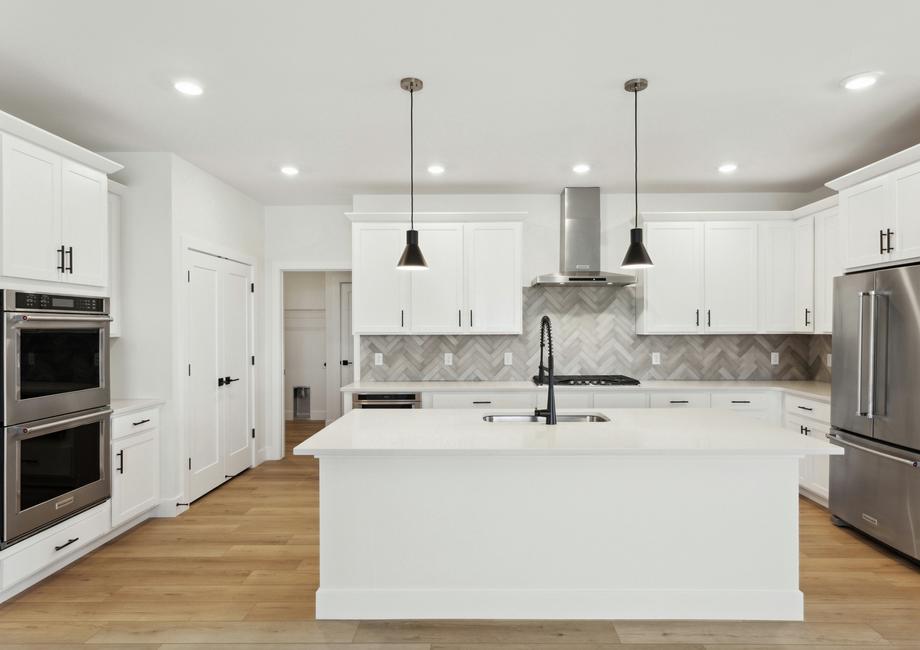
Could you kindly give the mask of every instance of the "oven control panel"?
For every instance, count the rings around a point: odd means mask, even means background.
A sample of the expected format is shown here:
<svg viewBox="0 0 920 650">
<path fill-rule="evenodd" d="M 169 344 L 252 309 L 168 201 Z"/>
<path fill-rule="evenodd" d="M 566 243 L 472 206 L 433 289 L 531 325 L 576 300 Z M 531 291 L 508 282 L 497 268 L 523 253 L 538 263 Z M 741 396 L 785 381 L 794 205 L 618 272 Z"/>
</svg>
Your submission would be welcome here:
<svg viewBox="0 0 920 650">
<path fill-rule="evenodd" d="M 20 292 L 15 292 L 13 309 L 20 311 L 76 312 L 105 314 L 107 310 L 107 298 L 58 295 L 51 294 Z"/>
</svg>

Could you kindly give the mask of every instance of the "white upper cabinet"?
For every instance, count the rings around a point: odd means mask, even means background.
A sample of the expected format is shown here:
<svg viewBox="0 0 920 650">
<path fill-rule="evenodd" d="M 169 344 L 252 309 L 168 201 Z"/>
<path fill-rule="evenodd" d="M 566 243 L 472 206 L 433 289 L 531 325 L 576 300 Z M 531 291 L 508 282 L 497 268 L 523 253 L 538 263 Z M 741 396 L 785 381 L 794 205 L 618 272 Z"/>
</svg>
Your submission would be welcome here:
<svg viewBox="0 0 920 650">
<path fill-rule="evenodd" d="M 84 285 L 103 286 L 107 285 L 108 267 L 107 178 L 105 174 L 65 159 L 62 169 L 62 241 L 65 248 L 65 267 L 63 281 L 71 283 Z"/>
<path fill-rule="evenodd" d="M 703 271 L 704 251 L 703 224 L 698 222 L 649 222 L 644 225 L 644 233 L 647 247 L 655 263 L 655 267 L 643 271 L 639 290 L 637 327 L 640 334 L 684 334 L 701 333 L 703 329 L 704 276 Z"/>
<path fill-rule="evenodd" d="M 920 258 L 920 163 L 915 163 L 893 173 L 891 179 L 894 201 L 894 216 L 890 225 L 885 227 L 891 229 L 889 248 L 893 260 L 902 260 L 915 258 Z"/>
<path fill-rule="evenodd" d="M 521 281 L 522 227 L 520 223 L 478 223 L 465 225 L 464 253 L 465 259 L 465 304 L 462 322 L 472 333 L 492 333 L 513 334 L 522 332 L 522 285 Z"/>
<path fill-rule="evenodd" d="M 814 332 L 814 286 L 815 282 L 814 245 L 814 219 L 811 215 L 794 221 L 794 280 L 795 324 L 794 331 L 805 333 Z"/>
<path fill-rule="evenodd" d="M 2 159 L 0 165 L 2 172 L 2 186 L 0 190 L 2 217 L 2 276 L 48 281 L 57 281 L 61 273 L 63 252 L 61 240 L 61 177 L 62 157 L 47 150 L 9 135 L 0 135 L 2 139 Z"/>
<path fill-rule="evenodd" d="M 830 334 L 832 330 L 833 314 L 833 278 L 843 274 L 841 234 L 837 208 L 832 208 L 814 215 L 815 239 L 815 284 L 814 288 L 815 300 L 815 311 L 814 332 L 818 334 Z"/>
<path fill-rule="evenodd" d="M 761 324 L 760 329 L 765 332 L 793 332 L 796 325 L 796 304 L 794 288 L 796 284 L 795 261 L 795 235 L 793 221 L 777 220 L 758 224 L 759 269 L 759 289 Z"/>
<path fill-rule="evenodd" d="M 515 334 L 521 332 L 522 290 L 521 278 L 522 232 L 520 223 L 491 222 L 487 223 L 419 223 L 419 244 L 430 268 L 423 271 L 399 271 L 396 265 L 405 243 L 406 224 L 368 223 L 353 223 L 353 321 L 355 334 Z"/>
<path fill-rule="evenodd" d="M 849 269 L 887 262 L 890 258 L 886 238 L 893 210 L 893 197 L 891 180 L 887 176 L 869 180 L 842 191 L 839 195 L 841 223 L 844 232 L 845 244 L 845 266 Z"/>
<path fill-rule="evenodd" d="M 430 268 L 425 271 L 401 271 L 402 274 L 411 273 L 411 325 L 413 333 L 447 334 L 460 332 L 462 326 L 461 319 L 463 307 L 463 228 L 461 224 L 424 224 L 417 227 L 419 234 L 419 245 Z"/>
<path fill-rule="evenodd" d="M 353 224 L 353 328 L 355 334 L 390 333 L 409 333 L 410 277 L 411 273 L 424 273 L 427 271 L 403 271 L 396 268 L 405 245 L 406 229 L 405 225 L 389 224 Z"/>
<path fill-rule="evenodd" d="M 107 177 L 105 173 L 8 133 L 1 133 L 0 165 L 0 220 L 2 244 L 0 276 L 14 279 L 7 286 L 23 287 L 32 280 L 31 288 L 50 288 L 36 283 L 54 283 L 98 288 L 100 292 L 108 283 Z M 97 161 L 110 169 L 119 169 L 117 165 L 62 141 L 78 155 Z M 59 140 L 43 131 L 44 139 Z M 0 121 L 9 117 L 0 112 Z"/>
<path fill-rule="evenodd" d="M 757 308 L 757 224 L 753 222 L 707 222 L 705 226 L 705 328 L 708 333 L 728 333 L 753 332 L 758 329 Z"/>
</svg>

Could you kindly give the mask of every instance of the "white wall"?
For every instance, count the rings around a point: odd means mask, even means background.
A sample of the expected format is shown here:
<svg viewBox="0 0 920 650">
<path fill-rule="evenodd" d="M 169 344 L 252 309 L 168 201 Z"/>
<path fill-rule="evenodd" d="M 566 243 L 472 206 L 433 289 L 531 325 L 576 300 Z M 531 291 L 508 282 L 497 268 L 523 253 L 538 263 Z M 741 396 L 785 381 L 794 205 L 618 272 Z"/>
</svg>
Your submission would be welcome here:
<svg viewBox="0 0 920 650">
<path fill-rule="evenodd" d="M 325 310 L 325 273 L 319 272 L 290 272 L 284 274 L 284 310 Z"/>
<path fill-rule="evenodd" d="M 326 274 L 321 272 L 290 272 L 284 274 L 284 376 L 285 419 L 290 420 L 293 416 L 293 387 L 298 386 L 309 386 L 311 393 L 311 419 L 323 421 L 326 417 L 326 375 L 327 347 Z"/>
<path fill-rule="evenodd" d="M 309 261 L 313 267 L 335 269 L 351 267 L 351 224 L 344 215 L 352 208 L 348 205 L 304 205 L 300 206 L 270 206 L 265 209 L 265 260 L 277 262 L 290 261 L 300 262 Z"/>
</svg>

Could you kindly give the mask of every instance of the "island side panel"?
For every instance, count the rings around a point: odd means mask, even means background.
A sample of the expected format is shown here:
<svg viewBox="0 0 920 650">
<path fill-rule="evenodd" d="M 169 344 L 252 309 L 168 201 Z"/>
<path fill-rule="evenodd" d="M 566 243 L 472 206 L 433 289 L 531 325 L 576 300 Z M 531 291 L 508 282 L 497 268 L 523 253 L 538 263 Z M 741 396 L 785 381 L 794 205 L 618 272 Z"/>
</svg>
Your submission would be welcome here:
<svg viewBox="0 0 920 650">
<path fill-rule="evenodd" d="M 318 619 L 449 618 L 714 619 L 803 620 L 803 598 L 798 586 L 798 457 L 658 455 L 423 455 L 329 455 L 320 459 L 320 588 L 317 593 Z"/>
</svg>

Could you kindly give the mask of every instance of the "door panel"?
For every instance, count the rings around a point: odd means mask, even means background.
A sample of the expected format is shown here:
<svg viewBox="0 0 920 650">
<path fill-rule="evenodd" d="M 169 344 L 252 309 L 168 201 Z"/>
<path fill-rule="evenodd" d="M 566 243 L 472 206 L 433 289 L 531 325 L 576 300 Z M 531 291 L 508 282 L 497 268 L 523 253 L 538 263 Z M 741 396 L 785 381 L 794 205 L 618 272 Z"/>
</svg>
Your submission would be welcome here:
<svg viewBox="0 0 920 650">
<path fill-rule="evenodd" d="M 846 248 L 845 259 L 845 267 L 849 269 L 878 263 L 886 260 L 891 256 L 882 250 L 883 241 L 881 236 L 892 213 L 892 198 L 891 185 L 886 176 L 866 182 L 840 193 L 840 212 Z"/>
<path fill-rule="evenodd" d="M 869 299 L 867 295 L 875 286 L 875 273 L 867 273 L 834 278 L 834 312 L 832 348 L 833 359 L 831 419 L 833 425 L 840 429 L 868 436 L 872 436 L 872 421 L 862 415 L 857 415 L 857 407 L 862 412 L 867 411 L 868 381 Z M 860 304 L 862 300 L 862 340 L 860 340 Z"/>
<path fill-rule="evenodd" d="M 877 439 L 915 449 L 920 449 L 920 399 L 916 398 L 918 367 L 920 356 L 920 267 L 913 266 L 881 271 L 876 274 L 876 290 L 878 298 L 876 409 L 878 414 L 874 422 L 874 435 Z"/>
<path fill-rule="evenodd" d="M 231 382 L 220 389 L 222 404 L 222 428 L 226 449 L 225 475 L 233 476 L 251 466 L 251 432 L 249 412 L 250 406 L 249 389 L 251 365 L 249 347 L 249 329 L 250 267 L 245 265 L 225 260 L 220 280 L 221 284 L 220 324 L 221 338 L 221 376 L 230 377 Z"/>
<path fill-rule="evenodd" d="M 760 276 L 759 280 L 760 292 L 761 327 L 765 332 L 790 332 L 795 329 L 796 321 L 795 294 L 795 244 L 793 225 L 789 220 L 759 223 L 758 242 L 760 258 Z"/>
<path fill-rule="evenodd" d="M 189 500 L 195 500 L 224 481 L 223 455 L 224 449 L 220 433 L 220 408 L 217 379 L 220 375 L 219 328 L 219 293 L 221 260 L 201 253 L 189 253 L 190 262 L 189 266 L 187 332 L 187 351 L 190 367 L 186 397 L 186 428 L 190 461 Z"/>
<path fill-rule="evenodd" d="M 795 302 L 795 331 L 806 333 L 814 331 L 814 289 L 815 275 L 814 252 L 814 218 L 810 216 L 798 219 L 794 224 L 795 238 L 794 248 L 795 272 L 794 296 Z"/>
<path fill-rule="evenodd" d="M 350 384 L 354 381 L 354 338 L 352 332 L 352 283 L 343 281 L 340 285 L 340 340 L 340 387 Z"/>
<path fill-rule="evenodd" d="M 409 298 L 411 275 L 418 272 L 398 270 L 397 263 L 405 245 L 406 227 L 402 225 L 353 224 L 353 282 L 356 289 L 354 293 L 354 334 L 368 333 L 393 334 L 408 332 L 411 324 Z M 420 238 L 421 245 L 424 252 L 424 241 Z"/>
<path fill-rule="evenodd" d="M 466 303 L 462 321 L 464 330 L 476 332 L 505 333 L 521 333 L 522 322 L 521 243 L 521 224 L 468 224 L 465 228 L 465 251 Z"/>
<path fill-rule="evenodd" d="M 104 174 L 65 159 L 62 170 L 62 242 L 65 248 L 66 270 L 62 279 L 67 282 L 95 286 L 105 286 L 107 282 L 108 264 L 107 179 Z"/>
<path fill-rule="evenodd" d="M 905 168 L 894 174 L 895 215 L 890 245 L 892 249 L 891 257 L 895 260 L 900 260 L 920 257 L 920 194 L 920 165 L 915 164 Z"/>
<path fill-rule="evenodd" d="M 757 249 L 756 224 L 748 222 L 705 223 L 705 283 L 706 331 L 710 333 L 752 333 L 757 331 Z"/>
<path fill-rule="evenodd" d="M 414 272 L 411 279 L 411 325 L 413 333 L 458 333 L 461 328 L 461 313 L 463 298 L 463 229 L 461 224 L 451 225 L 432 224 L 419 226 L 419 244 L 429 265 L 429 270 Z"/>
<path fill-rule="evenodd" d="M 648 248 L 655 256 L 655 266 L 643 272 L 643 285 L 644 297 L 642 318 L 644 333 L 696 333 L 702 331 L 704 321 L 700 312 L 703 307 L 703 249 L 702 224 L 652 222 L 645 225 L 648 241 Z"/>
</svg>

